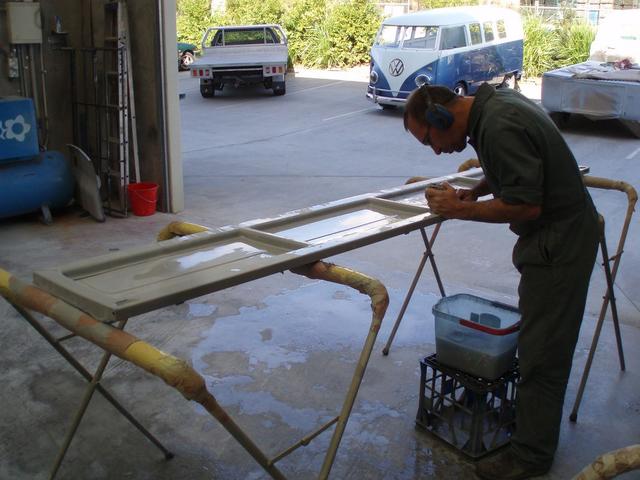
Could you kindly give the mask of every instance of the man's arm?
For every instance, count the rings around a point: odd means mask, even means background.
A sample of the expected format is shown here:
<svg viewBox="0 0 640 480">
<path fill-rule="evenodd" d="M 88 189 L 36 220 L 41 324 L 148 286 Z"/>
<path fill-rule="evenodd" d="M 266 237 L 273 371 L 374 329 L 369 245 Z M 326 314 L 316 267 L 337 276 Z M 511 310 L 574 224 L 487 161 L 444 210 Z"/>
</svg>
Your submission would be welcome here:
<svg viewBox="0 0 640 480">
<path fill-rule="evenodd" d="M 478 198 L 491 193 L 488 183 L 486 178 L 482 178 L 478 184 L 471 189 L 461 189 L 457 191 L 457 195 L 461 200 L 466 201 L 476 201 Z"/>
<path fill-rule="evenodd" d="M 540 205 L 526 204 L 508 204 L 499 198 L 478 202 L 459 199 L 454 188 L 446 184 L 444 190 L 426 189 L 426 196 L 431 210 L 435 213 L 449 219 L 457 219 L 495 223 L 508 223 L 534 220 L 540 216 L 542 210 Z"/>
</svg>

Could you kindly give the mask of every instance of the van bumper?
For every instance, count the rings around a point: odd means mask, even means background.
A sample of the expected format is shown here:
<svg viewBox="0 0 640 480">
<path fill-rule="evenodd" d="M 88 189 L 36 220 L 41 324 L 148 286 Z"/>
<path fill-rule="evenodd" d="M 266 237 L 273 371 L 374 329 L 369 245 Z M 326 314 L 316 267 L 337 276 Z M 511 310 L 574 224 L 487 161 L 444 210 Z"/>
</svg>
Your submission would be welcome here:
<svg viewBox="0 0 640 480">
<path fill-rule="evenodd" d="M 397 97 L 392 96 L 392 92 L 388 90 L 377 89 L 374 87 L 369 86 L 367 91 L 366 96 L 369 100 L 375 103 L 382 105 L 387 105 L 400 106 L 406 104 L 406 98 L 399 97 L 400 95 L 407 96 L 412 92 L 405 92 L 399 91 Z"/>
</svg>

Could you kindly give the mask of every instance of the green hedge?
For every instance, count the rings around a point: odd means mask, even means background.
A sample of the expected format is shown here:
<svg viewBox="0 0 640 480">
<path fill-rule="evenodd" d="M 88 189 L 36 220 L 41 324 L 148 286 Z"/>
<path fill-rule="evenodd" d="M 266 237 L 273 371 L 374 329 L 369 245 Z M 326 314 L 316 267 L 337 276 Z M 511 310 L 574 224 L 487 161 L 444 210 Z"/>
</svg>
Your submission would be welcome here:
<svg viewBox="0 0 640 480">
<path fill-rule="evenodd" d="M 367 63 L 370 57 L 369 52 L 377 31 L 382 20 L 378 8 L 368 0 L 350 0 L 346 2 L 337 4 L 330 10 L 326 26 L 329 45 L 326 63 L 322 62 L 319 66 L 334 67 L 348 67 Z"/>
<path fill-rule="evenodd" d="M 327 2 L 323 0 L 297 0 L 290 7 L 285 14 L 282 24 L 287 34 L 289 43 L 289 52 L 292 63 L 308 66 L 317 66 L 325 63 L 325 58 L 329 49 L 329 42 L 325 27 L 329 14 Z"/>
<path fill-rule="evenodd" d="M 176 23 L 178 41 L 191 43 L 199 45 L 206 28 L 215 23 L 210 10 L 210 2 L 207 0 L 180 0 L 177 2 Z"/>
<path fill-rule="evenodd" d="M 595 29 L 583 21 L 566 14 L 564 20 L 546 20 L 541 17 L 527 14 L 524 18 L 524 76 L 529 77 L 537 77 L 550 70 L 564 66 L 582 62 L 588 58 L 591 44 L 595 36 Z"/>
<path fill-rule="evenodd" d="M 244 25 L 245 24 L 281 24 L 284 14 L 285 8 L 281 0 L 227 0 L 226 11 L 228 24 Z"/>
</svg>

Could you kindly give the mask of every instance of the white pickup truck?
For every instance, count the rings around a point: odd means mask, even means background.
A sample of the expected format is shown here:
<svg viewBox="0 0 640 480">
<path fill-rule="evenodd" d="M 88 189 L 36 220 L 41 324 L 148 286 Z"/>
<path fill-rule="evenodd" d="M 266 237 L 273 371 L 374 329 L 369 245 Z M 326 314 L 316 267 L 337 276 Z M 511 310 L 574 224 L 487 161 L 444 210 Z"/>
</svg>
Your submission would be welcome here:
<svg viewBox="0 0 640 480">
<path fill-rule="evenodd" d="M 273 89 L 273 95 L 284 95 L 286 91 L 285 80 L 288 57 L 287 39 L 280 25 L 245 25 L 243 26 L 225 26 L 209 27 L 202 38 L 202 55 L 190 66 L 191 76 L 199 78 L 201 95 L 206 98 L 212 97 L 226 85 L 238 86 L 261 83 L 268 89 Z"/>
</svg>

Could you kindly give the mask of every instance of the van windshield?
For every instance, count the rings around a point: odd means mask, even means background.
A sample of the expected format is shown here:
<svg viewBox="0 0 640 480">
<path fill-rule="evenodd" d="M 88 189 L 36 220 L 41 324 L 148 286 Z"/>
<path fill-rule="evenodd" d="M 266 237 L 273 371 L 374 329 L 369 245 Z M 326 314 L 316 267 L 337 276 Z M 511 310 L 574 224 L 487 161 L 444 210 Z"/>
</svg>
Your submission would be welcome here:
<svg viewBox="0 0 640 480">
<path fill-rule="evenodd" d="M 402 26 L 384 25 L 379 32 L 376 40 L 375 45 L 392 48 L 396 48 L 401 46 L 404 48 L 427 49 L 435 49 L 439 27 L 435 26 Z"/>
<path fill-rule="evenodd" d="M 381 29 L 378 34 L 375 44 L 380 46 L 389 47 L 398 47 L 400 43 L 401 39 L 401 34 L 403 27 L 399 26 L 383 25 Z"/>
<path fill-rule="evenodd" d="M 403 46 L 405 48 L 428 49 L 434 49 L 436 45 L 437 34 L 438 32 L 438 27 L 430 26 L 413 26 L 411 27 L 405 27 Z"/>
</svg>

